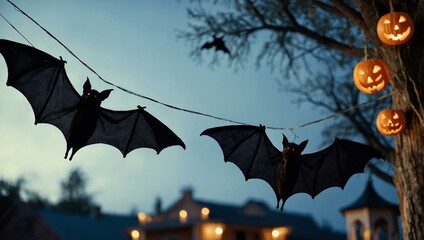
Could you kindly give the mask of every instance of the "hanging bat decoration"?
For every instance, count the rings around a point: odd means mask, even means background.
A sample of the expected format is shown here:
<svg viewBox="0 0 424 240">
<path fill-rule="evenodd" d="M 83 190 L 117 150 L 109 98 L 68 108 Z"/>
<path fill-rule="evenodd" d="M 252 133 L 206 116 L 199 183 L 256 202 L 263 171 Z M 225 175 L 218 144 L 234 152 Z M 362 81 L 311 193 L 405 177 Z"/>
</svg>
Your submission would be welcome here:
<svg viewBox="0 0 424 240">
<path fill-rule="evenodd" d="M 100 107 L 101 102 L 107 98 L 112 90 L 110 89 L 100 92 L 92 89 L 88 78 L 83 87 L 83 96 L 79 95 L 72 85 L 65 71 L 65 60 L 57 59 L 46 53 L 32 47 L 7 40 L 0 40 L 0 52 L 5 59 L 8 70 L 7 85 L 16 88 L 27 98 L 35 114 L 35 124 L 46 123 L 56 126 L 63 134 L 67 143 L 65 159 L 72 148 L 69 161 L 78 150 L 90 144 L 103 143 L 111 145 L 120 150 L 124 157 L 134 149 L 146 147 L 154 149 L 158 154 L 166 147 L 178 145 L 185 149 L 185 145 L 181 139 L 165 125 L 142 108 L 125 111 L 115 111 Z"/>
<path fill-rule="evenodd" d="M 223 39 L 223 35 L 222 37 L 216 37 L 216 35 L 213 35 L 213 41 L 207 42 L 202 45 L 201 49 L 209 49 L 213 47 L 215 48 L 215 51 L 222 51 L 225 53 L 226 53 L 231 56 L 231 54 L 228 48 L 227 48 Z"/>
<path fill-rule="evenodd" d="M 206 135 L 211 137 L 217 141 L 223 152 L 225 162 L 232 162 L 241 170 L 245 177 L 245 180 L 256 178 L 264 180 L 271 186 L 275 193 L 277 200 L 277 209 L 279 208 L 280 200 L 282 200 L 281 210 L 289 197 L 297 193 L 303 192 L 308 194 L 313 198 L 326 189 L 332 187 L 339 187 L 343 189 L 349 179 L 353 174 L 362 173 L 367 162 L 373 158 L 384 158 L 383 154 L 372 147 L 359 143 L 348 140 L 340 139 L 336 138 L 333 144 L 322 150 L 314 153 L 306 154 L 301 154 L 307 144 L 308 140 L 304 141 L 299 144 L 291 143 L 283 134 L 283 152 L 279 151 L 271 142 L 266 134 L 264 126 L 234 125 L 236 126 L 225 126 L 207 129 L 200 134 Z"/>
</svg>

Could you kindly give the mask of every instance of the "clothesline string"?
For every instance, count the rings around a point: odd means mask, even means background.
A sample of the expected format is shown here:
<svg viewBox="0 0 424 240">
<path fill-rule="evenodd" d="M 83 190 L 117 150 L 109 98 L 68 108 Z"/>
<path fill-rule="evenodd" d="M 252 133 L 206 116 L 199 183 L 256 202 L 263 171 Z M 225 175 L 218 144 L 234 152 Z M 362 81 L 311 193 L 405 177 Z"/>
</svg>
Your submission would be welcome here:
<svg viewBox="0 0 424 240">
<path fill-rule="evenodd" d="M 127 93 L 150 101 L 175 110 L 181 111 L 214 119 L 242 125 L 253 125 L 248 123 L 237 121 L 226 118 L 215 116 L 211 114 L 205 113 L 184 108 L 175 106 L 155 99 L 135 92 L 115 84 L 105 79 L 86 63 L 79 58 L 76 54 L 51 33 L 21 9 L 15 4 L 9 0 L 7 0 L 14 8 L 29 19 L 63 47 L 75 58 L 83 65 L 94 74 L 101 80 L 107 84 Z M 279 130 L 289 130 L 291 131 L 321 122 L 338 116 L 352 110 L 356 109 L 374 102 L 379 101 L 391 96 L 394 93 L 389 93 L 382 96 L 350 107 L 325 117 L 302 124 L 297 126 L 291 127 L 272 127 L 267 126 L 266 129 Z M 2 15 L 0 14 L 5 21 L 27 41 L 31 45 L 34 47 L 31 43 L 16 27 Z"/>
</svg>

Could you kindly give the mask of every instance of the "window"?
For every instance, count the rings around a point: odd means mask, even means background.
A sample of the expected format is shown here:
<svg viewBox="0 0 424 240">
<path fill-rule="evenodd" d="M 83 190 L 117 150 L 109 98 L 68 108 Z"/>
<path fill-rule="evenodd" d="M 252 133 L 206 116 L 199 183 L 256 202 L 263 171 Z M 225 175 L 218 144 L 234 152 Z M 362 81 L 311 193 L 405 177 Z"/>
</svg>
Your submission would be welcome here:
<svg viewBox="0 0 424 240">
<path fill-rule="evenodd" d="M 374 228 L 377 233 L 378 240 L 387 240 L 389 235 L 388 234 L 388 225 L 386 220 L 382 218 L 380 218 L 375 222 L 374 227 Z"/>
<path fill-rule="evenodd" d="M 355 239 L 360 240 L 364 240 L 364 226 L 361 221 L 357 220 L 354 223 L 354 227 Z"/>
</svg>

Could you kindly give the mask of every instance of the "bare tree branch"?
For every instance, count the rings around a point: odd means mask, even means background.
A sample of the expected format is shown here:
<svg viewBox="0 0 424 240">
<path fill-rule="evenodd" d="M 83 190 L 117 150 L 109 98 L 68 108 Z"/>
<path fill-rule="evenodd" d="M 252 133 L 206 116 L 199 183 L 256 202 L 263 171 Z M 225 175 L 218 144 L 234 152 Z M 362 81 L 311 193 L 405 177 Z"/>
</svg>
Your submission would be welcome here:
<svg viewBox="0 0 424 240">
<path fill-rule="evenodd" d="M 367 166 L 371 172 L 381 179 L 390 184 L 394 186 L 393 176 L 389 174 L 388 174 L 380 169 L 375 165 L 371 163 L 368 163 Z"/>
<path fill-rule="evenodd" d="M 332 1 L 337 9 L 346 17 L 350 19 L 357 27 L 361 29 L 361 31 L 364 31 L 368 32 L 369 31 L 369 27 L 366 25 L 364 20 L 363 19 L 361 14 L 357 11 L 346 4 L 343 1 L 339 0 L 332 0 Z"/>
<path fill-rule="evenodd" d="M 297 32 L 326 46 L 340 51 L 344 53 L 358 58 L 364 56 L 363 49 L 359 49 L 348 45 L 343 44 L 335 39 L 320 35 L 315 31 L 313 31 L 303 26 L 298 22 L 296 18 L 289 9 L 288 5 L 285 0 L 281 0 L 282 9 L 284 11 L 294 28 L 293 32 Z M 280 28 L 277 26 L 272 26 L 271 30 L 277 30 Z"/>
<path fill-rule="evenodd" d="M 340 17 L 346 17 L 346 15 L 342 13 L 339 9 L 335 8 L 335 7 L 318 0 L 313 0 L 312 3 L 321 9 L 333 15 Z"/>
</svg>

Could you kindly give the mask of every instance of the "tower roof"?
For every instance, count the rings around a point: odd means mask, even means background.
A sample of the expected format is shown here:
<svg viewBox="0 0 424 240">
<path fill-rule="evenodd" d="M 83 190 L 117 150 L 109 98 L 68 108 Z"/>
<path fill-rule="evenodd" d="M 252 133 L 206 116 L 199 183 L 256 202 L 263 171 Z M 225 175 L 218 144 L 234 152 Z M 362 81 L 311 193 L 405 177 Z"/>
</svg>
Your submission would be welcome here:
<svg viewBox="0 0 424 240">
<path fill-rule="evenodd" d="M 383 208 L 388 209 L 386 208 L 398 209 L 397 205 L 389 202 L 384 199 L 377 193 L 372 185 L 372 181 L 368 181 L 367 185 L 366 185 L 365 189 L 359 198 L 351 204 L 341 209 L 341 212 L 346 212 L 344 211 L 363 208 Z"/>
</svg>

